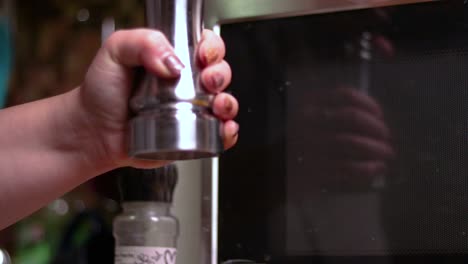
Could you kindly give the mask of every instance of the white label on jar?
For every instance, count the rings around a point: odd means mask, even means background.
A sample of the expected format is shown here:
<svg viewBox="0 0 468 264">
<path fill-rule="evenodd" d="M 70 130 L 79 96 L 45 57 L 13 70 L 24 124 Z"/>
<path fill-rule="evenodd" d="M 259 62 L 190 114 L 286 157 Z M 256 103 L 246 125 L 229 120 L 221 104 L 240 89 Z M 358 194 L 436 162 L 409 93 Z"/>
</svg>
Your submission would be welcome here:
<svg viewBox="0 0 468 264">
<path fill-rule="evenodd" d="M 122 246 L 116 247 L 115 254 L 115 264 L 176 264 L 176 248 L 152 247 L 137 247 Z"/>
</svg>

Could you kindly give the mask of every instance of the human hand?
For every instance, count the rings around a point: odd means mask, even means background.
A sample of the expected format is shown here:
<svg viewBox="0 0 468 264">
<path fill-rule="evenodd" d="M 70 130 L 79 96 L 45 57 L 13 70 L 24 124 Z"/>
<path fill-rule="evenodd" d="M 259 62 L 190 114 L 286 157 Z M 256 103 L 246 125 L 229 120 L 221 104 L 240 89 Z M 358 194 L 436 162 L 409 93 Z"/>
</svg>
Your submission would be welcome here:
<svg viewBox="0 0 468 264">
<path fill-rule="evenodd" d="M 304 134 L 309 135 L 304 139 L 307 143 L 302 142 L 307 148 L 304 159 L 308 161 L 311 170 L 319 176 L 316 180 L 323 187 L 352 189 L 369 187 L 374 178 L 383 174 L 387 171 L 389 162 L 396 154 L 392 143 L 390 130 L 387 125 L 381 107 L 374 99 L 355 89 L 349 88 L 339 88 L 335 89 L 314 91 L 307 96 L 308 100 L 304 107 L 303 113 L 307 123 Z"/>
<path fill-rule="evenodd" d="M 86 155 L 98 161 L 111 162 L 110 169 L 118 167 L 129 166 L 143 168 L 153 168 L 164 164 L 168 161 L 146 161 L 130 159 L 127 153 L 127 128 L 130 115 L 128 105 L 132 90 L 134 68 L 140 66 L 162 78 L 176 78 L 180 73 L 183 67 L 166 38 L 161 32 L 145 29 L 135 29 L 137 30 L 119 31 L 110 36 L 98 53 L 89 69 L 83 84 L 77 91 L 81 107 L 80 129 L 88 129 L 89 139 L 94 140 L 93 149 L 88 149 Z M 224 122 L 221 129 L 226 149 L 232 147 L 237 141 L 239 126 L 232 120 L 238 113 L 238 103 L 234 97 L 222 92 L 231 81 L 231 69 L 224 59 L 225 49 L 223 41 L 211 31 L 205 30 L 197 52 L 199 63 L 202 67 L 201 78 L 202 83 L 209 93 L 216 94 L 213 104 L 213 113 Z"/>
</svg>

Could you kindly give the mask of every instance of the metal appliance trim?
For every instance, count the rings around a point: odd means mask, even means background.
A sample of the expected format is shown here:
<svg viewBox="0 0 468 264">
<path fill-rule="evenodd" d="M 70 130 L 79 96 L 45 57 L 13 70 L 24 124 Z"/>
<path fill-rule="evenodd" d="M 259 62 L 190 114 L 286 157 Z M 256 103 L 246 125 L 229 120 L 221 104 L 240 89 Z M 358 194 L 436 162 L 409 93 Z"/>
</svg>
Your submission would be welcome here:
<svg viewBox="0 0 468 264">
<path fill-rule="evenodd" d="M 211 212 L 212 210 L 211 219 L 212 219 L 211 226 L 211 247 L 212 251 L 211 252 L 211 263 L 217 263 L 218 255 L 218 212 L 219 184 L 219 165 L 218 158 L 214 158 L 212 162 L 212 173 L 217 176 L 212 178 L 212 201 Z"/>
<path fill-rule="evenodd" d="M 202 186 L 201 193 L 202 197 L 201 202 L 201 238 L 200 243 L 201 257 L 200 261 L 204 264 L 216 264 L 218 256 L 218 198 L 219 200 L 218 191 L 219 186 L 218 175 L 219 175 L 218 168 L 218 158 L 200 160 L 201 164 L 201 176 Z"/>
<path fill-rule="evenodd" d="M 207 0 L 205 4 L 205 13 L 204 17 L 206 27 L 211 28 L 216 25 L 239 22 L 244 22 L 254 20 L 259 20 L 292 17 L 305 15 L 346 11 L 360 9 L 371 8 L 428 2 L 438 1 L 440 0 L 286 0 L 217 0 Z"/>
</svg>

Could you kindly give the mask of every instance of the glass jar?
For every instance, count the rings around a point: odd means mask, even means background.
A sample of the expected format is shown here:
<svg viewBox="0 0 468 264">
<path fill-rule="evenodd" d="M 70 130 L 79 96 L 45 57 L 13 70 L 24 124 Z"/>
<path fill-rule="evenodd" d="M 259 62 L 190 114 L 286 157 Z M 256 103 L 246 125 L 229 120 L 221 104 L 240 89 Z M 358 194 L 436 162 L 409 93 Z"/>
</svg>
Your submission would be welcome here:
<svg viewBox="0 0 468 264">
<path fill-rule="evenodd" d="M 176 184 L 177 176 L 177 171 L 173 164 L 163 168 L 152 170 L 144 170 L 128 169 L 121 176 L 119 185 L 121 190 L 122 202 L 122 207 L 123 211 L 114 219 L 113 227 L 113 231 L 116 242 L 115 255 L 115 264 L 149 263 L 154 264 L 171 264 L 176 263 L 177 240 L 179 233 L 179 226 L 178 219 L 171 214 L 172 196 Z"/>
</svg>

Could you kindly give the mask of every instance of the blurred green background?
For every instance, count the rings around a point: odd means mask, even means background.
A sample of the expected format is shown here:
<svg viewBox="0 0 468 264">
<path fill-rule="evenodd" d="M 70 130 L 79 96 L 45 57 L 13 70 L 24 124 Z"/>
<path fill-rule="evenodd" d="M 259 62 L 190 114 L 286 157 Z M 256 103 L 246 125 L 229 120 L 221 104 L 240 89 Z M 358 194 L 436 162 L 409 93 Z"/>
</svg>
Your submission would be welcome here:
<svg viewBox="0 0 468 264">
<path fill-rule="evenodd" d="M 14 0 L 8 1 L 0 0 L 0 107 L 11 106 L 63 93 L 79 85 L 101 43 L 104 24 L 114 21 L 116 28 L 129 28 L 142 26 L 144 18 L 142 1 L 116 0 L 48 0 L 38 1 Z M 77 188 L 63 197 L 54 201 L 34 214 L 5 230 L 0 231 L 0 248 L 4 248 L 10 253 L 15 264 L 71 263 L 112 263 L 113 243 L 110 224 L 113 216 L 118 212 L 119 208 L 116 196 L 114 177 L 102 176 Z"/>
</svg>

